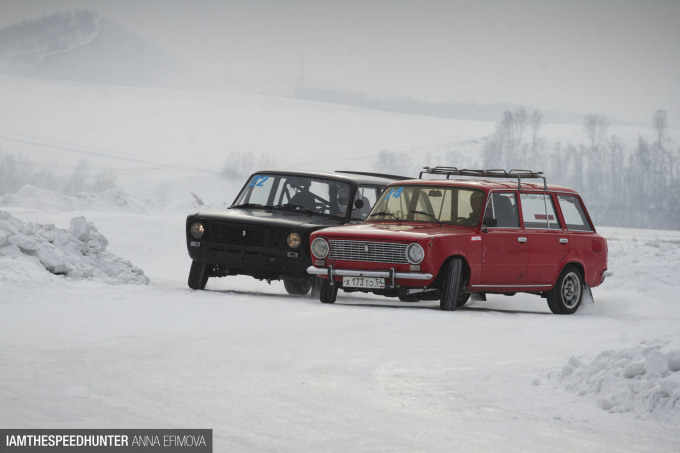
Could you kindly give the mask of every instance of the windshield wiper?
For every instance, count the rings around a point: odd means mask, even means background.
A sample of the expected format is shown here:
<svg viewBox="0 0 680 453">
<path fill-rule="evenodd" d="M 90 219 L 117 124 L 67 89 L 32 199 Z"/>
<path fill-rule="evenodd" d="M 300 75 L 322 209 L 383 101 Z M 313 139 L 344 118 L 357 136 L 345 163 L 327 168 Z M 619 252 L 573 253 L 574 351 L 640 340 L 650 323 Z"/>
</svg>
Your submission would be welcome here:
<svg viewBox="0 0 680 453">
<path fill-rule="evenodd" d="M 384 216 L 388 216 L 388 215 L 392 217 L 400 222 L 402 222 L 402 220 L 393 213 L 384 211 L 381 212 L 373 213 L 368 217 L 370 218 L 381 215 Z"/>
<path fill-rule="evenodd" d="M 437 217 L 430 213 L 424 211 L 414 210 L 410 210 L 409 212 L 413 214 L 420 214 L 425 215 L 431 218 L 437 223 L 441 224 L 441 222 Z"/>
<path fill-rule="evenodd" d="M 240 205 L 232 206 L 232 208 L 260 208 L 271 209 L 271 206 L 266 206 L 261 204 L 251 203 L 246 203 Z"/>
<path fill-rule="evenodd" d="M 309 214 L 322 214 L 317 212 L 304 207 L 304 206 L 293 204 L 286 203 L 286 204 L 275 205 L 271 207 L 277 209 L 292 209 L 298 212 L 300 211 Z"/>
</svg>

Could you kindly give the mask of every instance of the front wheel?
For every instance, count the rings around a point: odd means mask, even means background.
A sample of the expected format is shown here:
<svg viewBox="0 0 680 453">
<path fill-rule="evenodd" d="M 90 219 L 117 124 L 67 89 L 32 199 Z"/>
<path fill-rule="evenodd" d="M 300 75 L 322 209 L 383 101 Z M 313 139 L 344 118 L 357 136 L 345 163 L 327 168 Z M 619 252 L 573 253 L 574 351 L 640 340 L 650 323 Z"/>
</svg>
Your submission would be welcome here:
<svg viewBox="0 0 680 453">
<path fill-rule="evenodd" d="M 312 280 L 292 280 L 284 279 L 283 282 L 286 290 L 288 294 L 295 295 L 306 295 L 310 290 L 312 286 Z"/>
<path fill-rule="evenodd" d="M 459 306 L 459 301 L 461 285 L 462 260 L 459 258 L 452 258 L 449 262 L 448 267 L 445 272 L 445 277 L 442 290 L 441 289 L 440 308 L 444 311 L 454 311 Z"/>
<path fill-rule="evenodd" d="M 337 297 L 338 287 L 337 283 L 332 285 L 326 279 L 322 279 L 320 291 L 319 300 L 323 303 L 328 303 L 330 304 L 335 303 Z"/>
<path fill-rule="evenodd" d="M 547 294 L 547 300 L 550 310 L 555 314 L 574 314 L 580 306 L 583 294 L 583 280 L 580 273 L 576 267 L 569 265 L 564 268 L 559 277 L 554 287 Z"/>
<path fill-rule="evenodd" d="M 207 283 L 209 277 L 208 272 L 208 265 L 197 261 L 193 261 L 190 269 L 188 281 L 188 285 L 191 289 L 198 290 L 203 290 Z"/>
</svg>

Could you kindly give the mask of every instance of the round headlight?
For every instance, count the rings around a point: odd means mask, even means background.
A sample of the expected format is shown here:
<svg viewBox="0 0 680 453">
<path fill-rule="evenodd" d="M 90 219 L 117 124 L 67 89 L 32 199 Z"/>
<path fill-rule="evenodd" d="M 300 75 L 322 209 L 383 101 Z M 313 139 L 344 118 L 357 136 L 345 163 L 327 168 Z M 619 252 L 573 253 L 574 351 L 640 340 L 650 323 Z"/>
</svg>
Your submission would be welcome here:
<svg viewBox="0 0 680 453">
<path fill-rule="evenodd" d="M 407 258 L 410 263 L 415 264 L 419 264 L 424 258 L 425 253 L 423 249 L 420 245 L 416 243 L 411 243 L 407 248 Z"/>
<path fill-rule="evenodd" d="M 301 242 L 301 237 L 299 233 L 295 232 L 291 232 L 287 237 L 286 241 L 289 247 L 292 248 L 296 248 L 300 246 Z"/>
<path fill-rule="evenodd" d="M 328 255 L 329 251 L 329 246 L 326 240 L 319 238 L 315 238 L 311 245 L 311 249 L 312 253 L 316 258 L 323 259 Z"/>
<path fill-rule="evenodd" d="M 196 222 L 197 223 L 193 223 L 190 227 L 190 234 L 193 238 L 198 239 L 199 239 L 204 235 L 205 231 L 203 224 Z"/>
</svg>

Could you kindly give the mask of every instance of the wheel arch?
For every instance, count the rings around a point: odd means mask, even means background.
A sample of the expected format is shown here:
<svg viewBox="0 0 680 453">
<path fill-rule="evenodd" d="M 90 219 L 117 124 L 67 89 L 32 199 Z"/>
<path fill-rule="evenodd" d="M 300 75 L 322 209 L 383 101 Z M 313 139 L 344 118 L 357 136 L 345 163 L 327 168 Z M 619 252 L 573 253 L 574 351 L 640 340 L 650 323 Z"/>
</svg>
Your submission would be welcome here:
<svg viewBox="0 0 680 453">
<path fill-rule="evenodd" d="M 579 272 L 581 279 L 585 285 L 585 267 L 583 263 L 579 260 L 566 260 L 558 270 L 558 271 L 553 282 L 553 288 L 559 278 L 559 277 L 566 267 L 571 266 L 575 268 Z"/>
</svg>

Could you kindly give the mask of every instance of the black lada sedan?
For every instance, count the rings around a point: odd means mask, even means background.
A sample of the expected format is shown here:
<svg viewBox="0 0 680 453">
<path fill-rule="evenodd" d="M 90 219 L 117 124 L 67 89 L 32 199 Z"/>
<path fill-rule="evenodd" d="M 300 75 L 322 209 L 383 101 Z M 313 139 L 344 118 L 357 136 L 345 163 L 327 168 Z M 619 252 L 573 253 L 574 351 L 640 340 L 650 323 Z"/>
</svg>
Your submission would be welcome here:
<svg viewBox="0 0 680 453">
<path fill-rule="evenodd" d="M 326 227 L 363 221 L 387 184 L 409 178 L 398 176 L 362 172 L 340 171 L 326 173 L 306 171 L 290 171 L 273 170 L 257 172 L 251 175 L 231 206 L 225 209 L 200 212 L 188 216 L 186 222 L 186 236 L 188 252 L 192 261 L 187 285 L 193 289 L 204 289 L 209 278 L 236 275 L 248 275 L 261 280 L 282 280 L 288 294 L 303 295 L 309 292 L 316 278 L 309 275 L 306 270 L 312 264 L 309 249 L 309 237 L 312 232 Z"/>
</svg>

